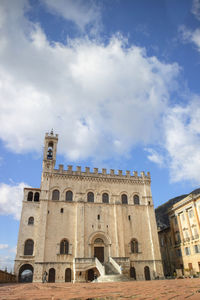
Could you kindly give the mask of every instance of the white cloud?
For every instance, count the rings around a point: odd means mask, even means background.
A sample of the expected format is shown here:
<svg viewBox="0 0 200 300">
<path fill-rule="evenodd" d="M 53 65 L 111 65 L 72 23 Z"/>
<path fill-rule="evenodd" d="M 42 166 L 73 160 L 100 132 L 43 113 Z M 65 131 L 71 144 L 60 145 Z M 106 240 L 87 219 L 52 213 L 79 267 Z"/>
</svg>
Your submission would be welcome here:
<svg viewBox="0 0 200 300">
<path fill-rule="evenodd" d="M 26 186 L 28 185 L 22 182 L 16 185 L 9 185 L 4 183 L 0 183 L 0 214 L 3 215 L 11 215 L 17 220 L 19 220 L 21 215 L 21 211 L 23 196 L 23 191 L 24 187 L 28 187 Z"/>
<path fill-rule="evenodd" d="M 198 28 L 194 30 L 193 31 L 188 29 L 184 26 L 181 26 L 180 29 L 179 29 L 183 39 L 185 42 L 189 42 L 193 43 L 196 47 L 199 52 L 200 50 L 200 28 Z"/>
<path fill-rule="evenodd" d="M 8 244 L 0 244 L 0 250 L 5 249 L 7 249 L 9 247 Z"/>
<path fill-rule="evenodd" d="M 170 110 L 168 112 L 165 119 L 165 144 L 164 146 L 168 154 L 169 167 L 171 172 L 171 180 L 174 182 L 189 180 L 193 181 L 194 184 L 199 184 L 200 182 L 199 176 L 200 168 L 200 118 L 199 120 L 200 112 L 200 97 L 195 97 L 190 103 L 185 106 L 177 106 Z"/>
<path fill-rule="evenodd" d="M 95 32 L 99 29 L 101 16 L 100 11 L 100 6 L 97 6 L 94 1 L 89 1 L 79 0 L 73 1 L 75 0 L 61 0 L 57 1 L 51 0 L 44 0 L 44 2 L 51 13 L 60 15 L 64 18 L 73 22 L 83 31 L 85 31 L 86 27 L 91 26 L 93 31 L 95 31 Z"/>
<path fill-rule="evenodd" d="M 15 152 L 41 151 L 44 132 L 52 128 L 60 134 L 59 151 L 67 157 L 74 160 L 83 159 L 89 157 L 108 158 L 115 155 L 128 153 L 134 145 L 152 143 L 159 137 L 161 129 L 160 125 L 163 113 L 168 105 L 171 90 L 175 89 L 175 80 L 179 72 L 178 64 L 166 64 L 160 61 L 155 57 L 149 57 L 143 48 L 128 45 L 126 40 L 118 35 L 111 38 L 108 44 L 104 45 L 95 40 L 81 39 L 69 40 L 67 45 L 49 42 L 41 28 L 25 19 L 23 15 L 23 2 L 14 9 L 6 6 L 7 2 L 1 2 L 4 19 L 0 33 L 0 37 L 3 42 L 0 46 L 0 124 L 1 128 L 0 137 L 9 149 Z"/>
<path fill-rule="evenodd" d="M 192 11 L 192 12 L 199 21 L 200 19 L 200 0 L 193 0 Z"/>
<path fill-rule="evenodd" d="M 150 154 L 146 156 L 148 157 L 147 158 L 151 161 L 157 164 L 161 167 L 165 166 L 164 165 L 164 157 L 156 151 L 154 149 L 150 148 L 146 148 L 145 151 L 146 151 Z"/>
</svg>

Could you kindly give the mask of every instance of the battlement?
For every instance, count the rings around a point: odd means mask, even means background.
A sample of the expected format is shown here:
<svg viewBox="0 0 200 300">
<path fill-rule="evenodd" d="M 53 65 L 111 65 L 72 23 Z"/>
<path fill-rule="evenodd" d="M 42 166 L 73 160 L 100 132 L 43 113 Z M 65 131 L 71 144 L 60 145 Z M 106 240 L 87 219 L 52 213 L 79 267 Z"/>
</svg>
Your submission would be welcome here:
<svg viewBox="0 0 200 300">
<path fill-rule="evenodd" d="M 93 171 L 90 170 L 90 167 L 85 167 L 85 169 L 83 172 L 81 166 L 76 166 L 76 170 L 73 170 L 73 166 L 68 164 L 67 169 L 68 170 L 64 170 L 64 166 L 65 165 L 61 164 L 59 166 L 59 169 L 54 169 L 53 173 L 60 174 L 76 175 L 87 176 L 95 177 L 97 176 L 101 177 L 114 178 L 119 178 L 126 179 L 124 178 L 139 179 L 151 179 L 150 172 L 145 173 L 144 171 L 140 172 L 140 176 L 139 176 L 137 171 L 133 171 L 131 174 L 131 171 L 127 170 L 126 170 L 124 174 L 122 170 L 118 170 L 117 173 L 114 169 L 110 169 L 108 172 L 106 168 L 102 168 L 100 172 L 98 168 L 93 168 Z"/>
</svg>

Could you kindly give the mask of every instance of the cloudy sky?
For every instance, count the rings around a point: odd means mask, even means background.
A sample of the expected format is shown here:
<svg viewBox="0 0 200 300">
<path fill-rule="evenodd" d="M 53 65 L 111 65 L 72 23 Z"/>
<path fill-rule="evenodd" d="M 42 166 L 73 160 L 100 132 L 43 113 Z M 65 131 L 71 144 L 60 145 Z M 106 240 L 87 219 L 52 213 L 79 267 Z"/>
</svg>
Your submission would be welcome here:
<svg viewBox="0 0 200 300">
<path fill-rule="evenodd" d="M 0 227 L 0 268 L 11 268 L 15 252 L 24 186 L 40 187 L 44 133 L 53 129 L 59 136 L 57 163 L 76 165 L 137 171 L 150 171 L 152 179 L 152 190 L 155 207 L 176 196 L 190 192 L 200 186 L 200 0 L 96 0 L 28 0 L 0 0 Z"/>
</svg>

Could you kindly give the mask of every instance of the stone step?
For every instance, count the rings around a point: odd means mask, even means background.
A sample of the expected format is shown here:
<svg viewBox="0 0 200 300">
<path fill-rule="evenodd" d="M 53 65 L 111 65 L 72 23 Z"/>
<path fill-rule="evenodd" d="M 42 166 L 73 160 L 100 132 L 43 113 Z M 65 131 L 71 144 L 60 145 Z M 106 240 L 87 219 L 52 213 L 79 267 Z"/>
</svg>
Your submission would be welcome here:
<svg viewBox="0 0 200 300">
<path fill-rule="evenodd" d="M 120 274 L 116 275 L 105 275 L 98 277 L 96 281 L 99 282 L 116 282 L 129 281 L 129 278 L 124 275 Z"/>
<path fill-rule="evenodd" d="M 105 268 L 105 271 L 106 275 L 118 275 L 119 273 L 110 262 L 108 262 L 104 264 Z"/>
</svg>

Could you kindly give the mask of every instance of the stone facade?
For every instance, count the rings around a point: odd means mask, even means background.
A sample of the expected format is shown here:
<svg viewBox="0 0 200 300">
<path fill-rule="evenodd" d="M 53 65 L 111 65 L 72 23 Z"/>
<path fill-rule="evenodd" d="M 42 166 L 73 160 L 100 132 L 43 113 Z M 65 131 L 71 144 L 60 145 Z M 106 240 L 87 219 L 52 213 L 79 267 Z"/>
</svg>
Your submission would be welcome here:
<svg viewBox="0 0 200 300">
<path fill-rule="evenodd" d="M 70 165 L 65 171 L 62 164 L 55 170 L 56 154 L 58 135 L 51 133 L 45 136 L 43 167 L 40 189 L 25 188 L 15 264 L 15 273 L 20 280 L 21 273 L 26 269 L 33 271 L 33 282 L 41 282 L 43 274 L 47 272 L 49 281 L 63 282 L 68 281 L 80 282 L 91 280 L 95 276 L 101 276 L 105 274 L 106 264 L 110 264 L 118 273 L 140 280 L 164 276 L 163 275 L 153 202 L 151 192 L 151 183 L 150 174 L 142 172 L 139 177 L 136 171 L 132 174 L 127 170 L 125 176 L 120 169 L 116 175 L 114 169 L 109 172 L 103 168 L 101 173 L 96 167 L 92 173 L 87 166 L 83 172 L 80 167 L 76 167 L 76 172 Z"/>
<path fill-rule="evenodd" d="M 169 222 L 168 227 L 164 228 L 159 228 L 159 237 L 161 253 L 163 263 L 164 275 L 172 275 L 175 271 L 179 277 L 183 275 L 187 276 L 196 274 L 200 274 L 200 189 L 194 191 L 176 203 L 170 206 L 167 211 Z"/>
</svg>

